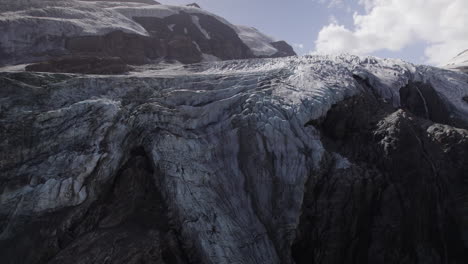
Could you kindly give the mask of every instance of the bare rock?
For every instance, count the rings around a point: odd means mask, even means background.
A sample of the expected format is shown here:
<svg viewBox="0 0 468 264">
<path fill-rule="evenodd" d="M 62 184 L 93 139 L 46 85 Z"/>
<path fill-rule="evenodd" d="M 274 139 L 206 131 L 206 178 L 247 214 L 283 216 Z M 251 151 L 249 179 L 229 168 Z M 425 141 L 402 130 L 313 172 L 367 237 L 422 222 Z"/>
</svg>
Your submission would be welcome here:
<svg viewBox="0 0 468 264">
<path fill-rule="evenodd" d="M 196 3 L 190 3 L 192 4 L 187 4 L 187 6 L 191 7 L 202 8 Z"/>
<path fill-rule="evenodd" d="M 283 41 L 277 41 L 275 42 L 269 43 L 279 51 L 272 56 L 273 57 L 280 57 L 295 56 L 297 55 L 293 49 L 287 42 Z"/>
<path fill-rule="evenodd" d="M 321 170 L 317 171 L 316 177 L 310 178 L 304 200 L 303 211 L 296 241 L 293 246 L 293 257 L 297 263 L 319 262 L 324 263 L 347 263 L 352 260 L 358 263 L 417 263 L 420 259 L 427 263 L 443 263 L 445 259 L 452 263 L 463 263 L 468 257 L 466 253 L 466 219 L 465 198 L 458 200 L 467 189 L 465 172 L 468 168 L 458 156 L 468 150 L 468 131 L 430 122 L 404 110 L 396 110 L 368 95 L 348 99 L 332 107 L 323 121 L 315 124 L 322 132 L 323 142 L 331 155 L 325 159 Z M 342 167 L 344 158 L 347 166 Z"/>
</svg>

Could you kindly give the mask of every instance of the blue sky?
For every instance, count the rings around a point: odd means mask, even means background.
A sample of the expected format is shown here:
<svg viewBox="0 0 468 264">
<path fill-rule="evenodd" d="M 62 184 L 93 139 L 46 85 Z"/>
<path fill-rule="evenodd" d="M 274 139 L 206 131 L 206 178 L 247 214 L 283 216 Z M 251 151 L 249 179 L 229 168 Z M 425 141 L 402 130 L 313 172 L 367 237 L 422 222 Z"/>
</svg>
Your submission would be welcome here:
<svg viewBox="0 0 468 264">
<path fill-rule="evenodd" d="M 315 51 L 319 51 L 323 53 L 338 52 L 347 52 L 359 54 L 368 54 L 383 57 L 401 58 L 414 63 L 441 64 L 468 47 L 468 32 L 463 28 L 468 22 L 468 13 L 459 9 L 468 10 L 468 0 L 289 0 L 196 0 L 202 8 L 225 18 L 234 24 L 246 25 L 255 27 L 264 33 L 280 40 L 285 40 L 292 45 L 298 54 L 305 54 Z M 179 5 L 193 2 L 182 0 L 160 0 L 164 4 L 172 4 Z M 458 27 L 446 22 L 453 18 Z M 448 39 L 455 39 L 451 43 Z"/>
</svg>

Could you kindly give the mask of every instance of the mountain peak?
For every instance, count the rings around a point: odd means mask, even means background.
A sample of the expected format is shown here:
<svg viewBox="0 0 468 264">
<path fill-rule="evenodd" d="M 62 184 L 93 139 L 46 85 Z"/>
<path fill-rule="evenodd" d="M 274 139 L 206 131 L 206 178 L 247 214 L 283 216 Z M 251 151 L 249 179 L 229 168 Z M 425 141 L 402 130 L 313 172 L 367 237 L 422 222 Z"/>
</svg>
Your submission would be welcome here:
<svg viewBox="0 0 468 264">
<path fill-rule="evenodd" d="M 187 4 L 187 6 L 192 7 L 201 8 L 198 4 L 194 2 L 194 3 Z"/>
<path fill-rule="evenodd" d="M 449 69 L 461 71 L 467 73 L 468 73 L 468 49 L 460 53 L 449 61 L 444 67 Z"/>
</svg>

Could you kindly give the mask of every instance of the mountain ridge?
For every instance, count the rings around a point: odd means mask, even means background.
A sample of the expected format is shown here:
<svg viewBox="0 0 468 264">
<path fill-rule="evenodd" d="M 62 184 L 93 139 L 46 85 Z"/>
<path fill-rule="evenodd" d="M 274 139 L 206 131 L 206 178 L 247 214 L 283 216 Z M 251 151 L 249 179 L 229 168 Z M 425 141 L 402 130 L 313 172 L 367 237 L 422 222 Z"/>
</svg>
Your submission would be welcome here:
<svg viewBox="0 0 468 264">
<path fill-rule="evenodd" d="M 272 57 L 297 55 L 288 44 L 273 46 L 263 34 L 247 27 L 236 27 L 222 18 L 197 7 L 183 6 L 174 6 L 133 2 L 100 1 L 96 2 L 67 0 L 54 3 L 37 1 L 33 3 L 34 8 L 27 8 L 3 13 L 0 22 L 0 29 L 5 33 L 0 38 L 1 65 L 30 63 L 63 56 L 74 56 L 117 57 L 129 64 L 137 64 L 156 63 L 163 60 L 191 63 L 200 62 L 207 56 L 216 57 L 221 60 L 240 59 L 259 57 Z"/>
<path fill-rule="evenodd" d="M 446 68 L 456 70 L 463 72 L 468 73 L 468 50 L 466 50 L 459 53 L 459 54 L 450 60 L 447 64 L 442 67 Z"/>
</svg>

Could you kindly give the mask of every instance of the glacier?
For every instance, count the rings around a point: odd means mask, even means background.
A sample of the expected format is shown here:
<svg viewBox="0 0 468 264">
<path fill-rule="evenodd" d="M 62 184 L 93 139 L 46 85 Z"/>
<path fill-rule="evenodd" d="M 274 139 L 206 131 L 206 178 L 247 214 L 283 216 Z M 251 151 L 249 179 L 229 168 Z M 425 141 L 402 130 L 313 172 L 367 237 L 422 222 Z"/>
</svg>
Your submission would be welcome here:
<svg viewBox="0 0 468 264">
<path fill-rule="evenodd" d="M 299 263 L 316 258 L 317 263 L 337 263 L 350 258 L 373 263 L 405 263 L 412 254 L 428 263 L 464 263 L 463 250 L 468 247 L 466 196 L 466 158 L 468 142 L 468 103 L 462 99 L 468 95 L 468 75 L 429 66 L 414 65 L 400 60 L 344 55 L 314 56 L 210 62 L 185 65 L 176 64 L 142 65 L 127 74 L 115 75 L 90 75 L 55 73 L 25 72 L 19 67 L 0 68 L 0 121 L 2 126 L 0 170 L 0 255 L 9 263 L 89 263 L 93 261 L 119 263 L 135 263 L 142 261 L 162 263 Z M 415 232 L 407 251 L 398 249 L 384 234 L 405 234 L 404 230 L 418 221 L 429 221 L 440 229 L 434 233 L 452 235 L 450 225 L 465 242 L 452 245 L 451 239 L 434 237 L 435 245 L 424 242 L 430 232 L 423 228 Z M 419 206 L 421 217 L 408 214 L 407 222 L 399 222 L 398 211 Z M 324 233 L 322 246 L 316 246 L 308 235 Z M 369 233 L 361 233 L 358 222 L 369 221 Z M 347 213 L 341 224 L 332 214 Z M 425 199 L 426 195 L 435 192 L 439 200 Z M 356 237 L 360 243 L 349 242 L 347 235 Z M 366 241 L 368 235 L 375 241 L 371 247 Z M 398 194 L 406 199 L 399 208 Z M 350 248 L 350 253 L 343 253 L 341 246 Z M 437 116 L 442 108 L 448 115 Z M 377 205 L 381 213 L 371 213 Z M 414 163 L 405 164 L 410 156 Z M 433 179 L 432 167 L 437 171 Z M 368 135 L 372 140 L 362 141 Z"/>
</svg>

